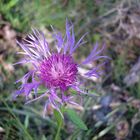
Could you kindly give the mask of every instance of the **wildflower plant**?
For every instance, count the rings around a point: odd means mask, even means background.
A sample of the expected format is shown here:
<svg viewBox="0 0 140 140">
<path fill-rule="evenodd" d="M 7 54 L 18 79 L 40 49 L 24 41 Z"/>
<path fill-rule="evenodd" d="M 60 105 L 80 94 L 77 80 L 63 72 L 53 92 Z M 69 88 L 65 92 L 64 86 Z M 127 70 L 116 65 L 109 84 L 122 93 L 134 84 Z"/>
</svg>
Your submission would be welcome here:
<svg viewBox="0 0 140 140">
<path fill-rule="evenodd" d="M 15 83 L 22 83 L 19 89 L 15 93 L 15 97 L 22 94 L 26 97 L 27 101 L 26 104 L 27 104 L 40 99 L 46 96 L 47 98 L 46 102 L 44 106 L 44 114 L 46 113 L 48 104 L 49 104 L 63 116 L 61 109 L 62 106 L 68 104 L 79 105 L 73 101 L 73 96 L 84 94 L 84 95 L 89 94 L 80 88 L 81 83 L 78 78 L 80 74 L 79 72 L 79 68 L 101 58 L 109 58 L 106 56 L 102 56 L 101 54 L 104 48 L 104 46 L 98 51 L 98 43 L 95 44 L 89 56 L 80 64 L 77 63 L 73 56 L 73 54 L 77 48 L 85 44 L 84 38 L 86 34 L 81 37 L 77 43 L 75 42 L 74 28 L 73 24 L 66 19 L 66 33 L 64 38 L 61 33 L 54 31 L 54 37 L 56 41 L 56 51 L 51 51 L 50 46 L 47 41 L 43 33 L 33 28 L 33 34 L 29 34 L 26 39 L 19 42 L 17 42 L 23 51 L 18 53 L 23 54 L 24 58 L 20 61 L 15 64 L 24 64 L 29 63 L 32 65 L 32 69 L 19 80 Z M 96 66 L 83 74 L 87 77 L 99 77 L 100 73 L 98 70 L 99 66 Z M 45 87 L 46 91 L 40 95 L 38 92 L 40 86 Z M 30 94 L 35 94 L 34 99 L 29 100 Z M 72 91 L 76 91 L 76 94 L 73 94 Z"/>
</svg>

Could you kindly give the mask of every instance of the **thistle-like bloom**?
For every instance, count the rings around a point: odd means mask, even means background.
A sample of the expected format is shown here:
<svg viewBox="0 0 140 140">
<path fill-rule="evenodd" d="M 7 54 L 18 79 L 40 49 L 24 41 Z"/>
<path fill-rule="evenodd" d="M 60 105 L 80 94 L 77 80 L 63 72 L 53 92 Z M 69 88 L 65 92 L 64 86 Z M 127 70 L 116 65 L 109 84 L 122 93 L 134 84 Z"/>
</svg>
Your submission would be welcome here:
<svg viewBox="0 0 140 140">
<path fill-rule="evenodd" d="M 71 99 L 73 98 L 73 94 L 72 94 L 70 89 L 74 90 L 79 94 L 87 94 L 80 87 L 80 81 L 78 81 L 79 69 L 82 65 L 85 65 L 101 58 L 107 58 L 107 56 L 102 56 L 100 55 L 104 48 L 104 46 L 102 49 L 98 50 L 98 44 L 96 43 L 93 49 L 90 54 L 85 60 L 85 61 L 78 65 L 72 56 L 72 55 L 78 47 L 84 44 L 83 38 L 84 38 L 86 34 L 82 36 L 78 42 L 76 44 L 75 41 L 74 28 L 72 24 L 70 22 L 66 21 L 66 33 L 64 38 L 63 38 L 61 33 L 60 32 L 54 33 L 54 36 L 56 40 L 56 51 L 51 51 L 48 43 L 43 33 L 37 30 L 33 30 L 33 34 L 28 35 L 26 39 L 25 39 L 21 42 L 17 42 L 20 47 L 22 48 L 23 52 L 18 52 L 24 55 L 24 58 L 19 62 L 15 64 L 22 64 L 29 63 L 32 65 L 32 69 L 27 73 L 19 80 L 15 83 L 21 82 L 22 83 L 20 89 L 16 91 L 15 95 L 17 96 L 23 93 L 26 97 L 27 101 L 26 103 L 30 103 L 31 102 L 47 96 L 47 100 L 45 104 L 44 111 L 45 114 L 48 103 L 52 105 L 52 107 L 60 111 L 60 106 L 68 103 L 78 105 Z M 101 73 L 98 73 L 98 66 L 93 68 L 85 73 L 85 76 L 90 77 L 99 77 Z M 44 86 L 46 88 L 46 92 L 40 95 L 38 95 L 38 90 L 40 86 Z M 28 100 L 28 98 L 30 94 L 35 94 L 35 98 L 31 100 Z"/>
</svg>

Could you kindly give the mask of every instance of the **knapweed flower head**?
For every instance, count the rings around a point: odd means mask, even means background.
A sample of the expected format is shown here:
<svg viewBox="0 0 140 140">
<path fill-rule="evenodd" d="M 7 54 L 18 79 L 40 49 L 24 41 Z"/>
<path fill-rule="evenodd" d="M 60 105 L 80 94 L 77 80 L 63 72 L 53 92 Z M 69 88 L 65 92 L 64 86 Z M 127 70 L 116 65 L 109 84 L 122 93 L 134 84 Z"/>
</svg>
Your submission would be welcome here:
<svg viewBox="0 0 140 140">
<path fill-rule="evenodd" d="M 82 83 L 78 80 L 79 72 L 79 68 L 87 64 L 97 60 L 101 58 L 107 58 L 107 56 L 102 56 L 101 54 L 104 48 L 104 46 L 98 51 L 98 43 L 95 44 L 89 56 L 80 64 L 77 63 L 73 56 L 73 54 L 79 46 L 86 44 L 83 40 L 86 34 L 81 37 L 77 44 L 75 41 L 74 28 L 72 24 L 66 19 L 66 33 L 64 38 L 60 32 L 54 32 L 54 36 L 56 43 L 56 50 L 51 51 L 50 46 L 47 41 L 43 33 L 33 28 L 33 34 L 29 34 L 26 39 L 22 40 L 21 42 L 17 42 L 20 47 L 22 48 L 23 52 L 18 52 L 24 55 L 23 59 L 15 64 L 24 64 L 29 63 L 32 65 L 32 69 L 19 80 L 15 83 L 21 82 L 22 83 L 19 89 L 15 92 L 15 96 L 22 94 L 26 96 L 27 102 L 25 103 L 29 103 L 35 101 L 42 98 L 46 96 L 47 98 L 44 108 L 44 113 L 46 112 L 48 103 L 49 105 L 50 103 L 52 107 L 57 110 L 61 113 L 60 110 L 61 105 L 66 104 L 71 104 L 78 105 L 72 100 L 74 95 L 70 92 L 73 90 L 77 92 L 77 94 L 85 94 L 87 93 L 80 88 L 80 83 Z M 99 66 L 97 66 L 84 73 L 86 77 L 98 77 L 101 75 L 98 71 Z M 46 91 L 40 95 L 38 95 L 38 91 L 40 86 L 45 87 Z M 35 98 L 29 101 L 29 95 L 34 93 Z"/>
</svg>

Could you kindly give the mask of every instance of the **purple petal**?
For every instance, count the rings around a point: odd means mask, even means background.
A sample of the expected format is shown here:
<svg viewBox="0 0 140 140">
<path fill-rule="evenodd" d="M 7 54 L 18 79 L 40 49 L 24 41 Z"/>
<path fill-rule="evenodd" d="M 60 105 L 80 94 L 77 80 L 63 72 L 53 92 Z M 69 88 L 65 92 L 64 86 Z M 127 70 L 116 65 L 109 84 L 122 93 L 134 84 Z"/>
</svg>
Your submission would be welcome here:
<svg viewBox="0 0 140 140">
<path fill-rule="evenodd" d="M 111 59 L 107 56 L 103 56 L 99 55 L 105 48 L 105 43 L 103 46 L 99 51 L 97 51 L 98 45 L 98 43 L 96 43 L 92 51 L 89 56 L 88 56 L 84 62 L 82 62 L 82 64 L 86 64 L 92 61 L 93 61 L 97 60 L 101 58 L 104 58 Z M 98 55 L 100 56 L 97 56 Z"/>
<path fill-rule="evenodd" d="M 80 46 L 86 43 L 87 42 L 82 42 L 84 38 L 87 34 L 86 32 L 79 40 L 73 48 L 71 48 L 70 53 L 71 54 Z"/>
<path fill-rule="evenodd" d="M 52 25 L 51 27 L 54 33 L 53 37 L 54 35 L 54 37 L 57 41 L 57 47 L 58 45 L 57 50 L 59 54 L 61 50 L 64 46 L 64 40 L 62 36 L 62 33 L 61 32 L 57 32 L 57 34 L 53 27 Z"/>
<path fill-rule="evenodd" d="M 38 97 L 37 97 L 34 99 L 28 101 L 24 104 L 28 104 L 33 102 L 46 96 L 47 92 L 45 92 L 45 93 L 41 95 Z"/>
<path fill-rule="evenodd" d="M 74 47 L 75 41 L 74 28 L 74 27 L 66 18 L 66 42 L 64 46 L 64 54 L 67 54 L 65 53 L 69 50 L 67 49 L 72 49 Z"/>
</svg>

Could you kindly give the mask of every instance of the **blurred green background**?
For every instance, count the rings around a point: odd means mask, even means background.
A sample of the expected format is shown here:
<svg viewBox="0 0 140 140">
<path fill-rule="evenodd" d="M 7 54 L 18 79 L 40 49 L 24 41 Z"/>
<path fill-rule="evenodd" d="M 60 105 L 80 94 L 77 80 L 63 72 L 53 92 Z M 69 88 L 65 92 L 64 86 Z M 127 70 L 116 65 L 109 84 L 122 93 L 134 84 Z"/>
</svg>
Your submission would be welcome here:
<svg viewBox="0 0 140 140">
<path fill-rule="evenodd" d="M 66 115 L 59 140 L 140 140 L 140 57 L 140 0 L 0 0 L 0 140 L 54 140 L 57 129 L 57 121 L 53 114 L 49 112 L 45 119 L 42 116 L 43 102 L 38 101 L 32 104 L 24 105 L 25 102 L 23 97 L 19 97 L 16 101 L 12 101 L 12 94 L 19 85 L 15 85 L 15 81 L 21 77 L 31 67 L 29 66 L 22 67 L 19 65 L 13 67 L 13 63 L 17 62 L 21 57 L 20 55 L 16 55 L 16 52 L 20 50 L 15 41 L 25 37 L 29 33 L 31 33 L 31 28 L 36 28 L 44 32 L 48 41 L 53 44 L 51 25 L 65 34 L 65 21 L 67 17 L 69 19 L 74 23 L 76 39 L 78 40 L 84 33 L 88 32 L 86 39 L 88 43 L 76 51 L 75 57 L 80 63 L 90 52 L 94 43 L 98 41 L 101 46 L 104 41 L 106 44 L 106 51 L 103 53 L 113 59 L 105 65 L 104 72 L 105 74 L 97 81 L 87 81 L 87 88 L 91 86 L 95 86 L 94 92 L 98 93 L 100 96 L 96 99 L 89 97 L 84 97 L 82 109 L 76 109 L 79 115 L 88 127 L 88 130 L 84 131 L 75 126 Z"/>
</svg>

